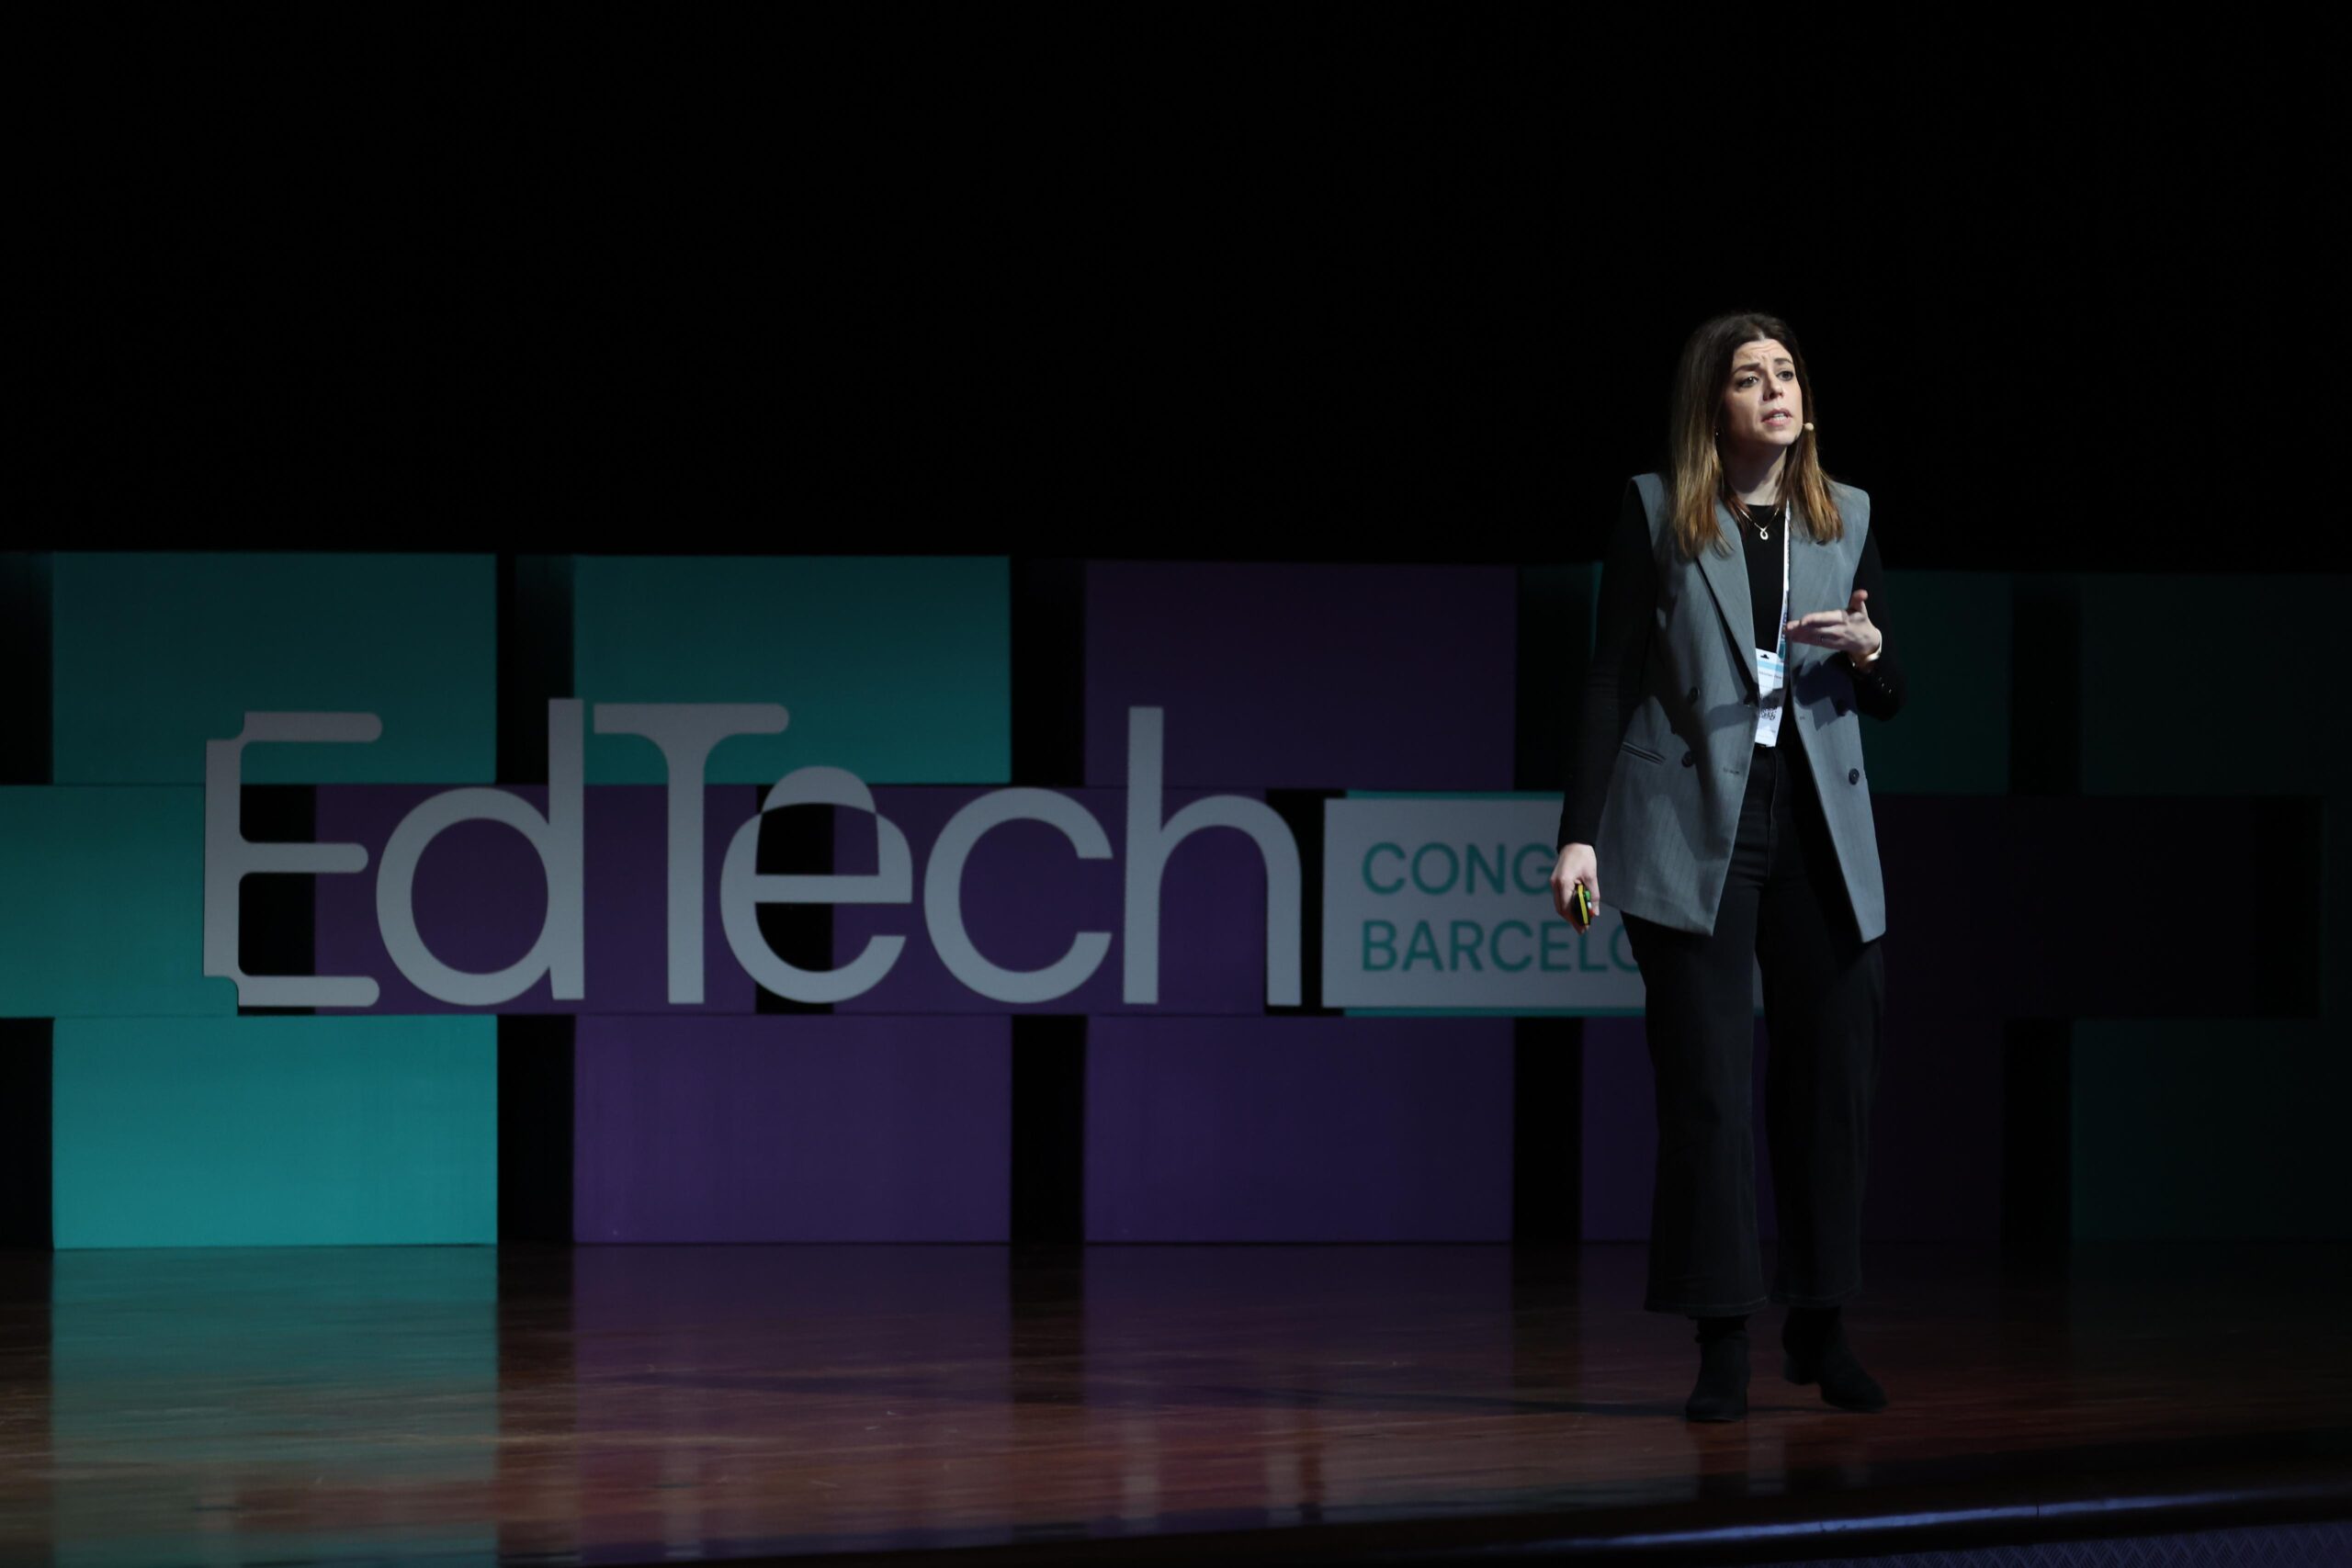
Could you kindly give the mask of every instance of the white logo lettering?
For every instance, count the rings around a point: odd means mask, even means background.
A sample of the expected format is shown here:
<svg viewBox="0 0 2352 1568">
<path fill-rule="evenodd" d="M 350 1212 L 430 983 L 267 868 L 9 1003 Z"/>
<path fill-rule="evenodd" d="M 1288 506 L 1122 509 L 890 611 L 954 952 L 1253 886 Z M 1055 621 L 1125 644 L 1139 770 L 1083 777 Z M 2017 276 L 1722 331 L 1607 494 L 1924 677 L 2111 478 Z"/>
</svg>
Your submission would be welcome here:
<svg viewBox="0 0 2352 1568">
<path fill-rule="evenodd" d="M 513 1000 L 548 975 L 557 1001 L 584 998 L 582 702 L 563 698 L 548 702 L 548 799 L 544 816 L 508 791 L 481 786 L 450 789 L 419 803 L 392 830 L 378 870 L 375 908 L 383 943 L 399 972 L 428 996 L 457 1006 L 492 1007 Z M 909 903 L 912 893 L 912 859 L 903 830 L 878 812 L 867 785 L 840 767 L 797 768 L 767 791 L 759 813 L 735 829 L 721 864 L 720 911 L 725 941 L 746 973 L 770 991 L 805 1002 L 838 1002 L 865 994 L 887 976 L 906 946 L 904 936 L 876 936 L 854 960 L 836 971 L 804 971 L 775 954 L 759 931 L 758 908 L 764 903 Z M 1250 835 L 1265 860 L 1267 1002 L 1280 1006 L 1299 1002 L 1301 872 L 1297 846 L 1282 817 L 1263 803 L 1230 795 L 1197 800 L 1162 823 L 1162 709 L 1129 709 L 1123 1000 L 1144 1006 L 1158 1001 L 1159 910 L 1163 869 L 1178 843 L 1202 829 L 1229 827 Z M 369 1008 L 379 998 L 378 981 L 365 976 L 249 976 L 238 968 L 238 884 L 253 873 L 350 874 L 367 869 L 368 851 L 358 843 L 252 844 L 240 832 L 242 748 L 254 742 L 367 743 L 381 737 L 377 715 L 250 713 L 238 738 L 207 742 L 204 974 L 235 979 L 242 1006 Z M 925 871 L 922 906 L 927 931 L 944 965 L 967 987 L 998 1002 L 1035 1003 L 1068 996 L 1095 975 L 1110 950 L 1111 931 L 1078 931 L 1061 958 L 1038 971 L 1008 970 L 981 956 L 961 918 L 964 867 L 982 835 L 1001 823 L 1024 818 L 1055 826 L 1081 860 L 1109 860 L 1114 851 L 1100 822 L 1068 796 L 1038 787 L 1010 787 L 988 793 L 958 810 L 941 833 Z M 469 819 L 502 822 L 523 835 L 538 857 L 548 890 L 546 918 L 531 950 L 513 965 L 490 975 L 459 971 L 434 956 L 416 923 L 413 887 L 425 849 L 447 828 Z M 704 780 L 710 750 L 729 736 L 782 733 L 789 715 L 774 704 L 597 704 L 594 732 L 643 736 L 661 749 L 668 770 L 666 867 L 668 999 L 695 1005 L 705 998 L 703 909 Z M 874 818 L 879 864 L 875 874 L 761 874 L 756 863 L 763 814 L 797 804 L 855 808 Z"/>
</svg>

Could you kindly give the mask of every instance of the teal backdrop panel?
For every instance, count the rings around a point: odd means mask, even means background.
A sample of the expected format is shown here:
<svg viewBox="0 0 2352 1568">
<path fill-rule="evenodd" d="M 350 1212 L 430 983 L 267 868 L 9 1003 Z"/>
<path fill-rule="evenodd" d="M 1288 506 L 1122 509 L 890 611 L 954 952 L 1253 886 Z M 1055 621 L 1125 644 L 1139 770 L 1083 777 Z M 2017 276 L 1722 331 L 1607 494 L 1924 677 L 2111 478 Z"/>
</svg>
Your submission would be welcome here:
<svg viewBox="0 0 2352 1568">
<path fill-rule="evenodd" d="M 2341 1108 L 2352 1099 L 2352 1054 L 2343 1049 L 2342 1031 L 2325 1021 L 2230 1020 L 2078 1021 L 2073 1046 L 2072 1179 L 2075 1239 L 2342 1239 L 2352 1236 L 2352 1215 L 2342 1201 Z"/>
<path fill-rule="evenodd" d="M 53 1035 L 53 1237 L 60 1247 L 492 1244 L 496 1238 L 496 1055 L 494 1017 L 309 1017 L 188 1020 L 60 1020 Z"/>
<path fill-rule="evenodd" d="M 2086 795 L 2214 795 L 2213 810 L 2229 810 L 2228 797 L 2288 795 L 2319 797 L 2324 817 L 2315 875 L 2322 907 L 2320 931 L 2296 939 L 2319 941 L 2324 1016 L 2343 1020 L 2352 1005 L 2352 728 L 2329 715 L 2312 673 L 2329 669 L 2352 574 L 2140 574 L 2089 575 L 2081 580 L 2082 789 Z M 2184 871 L 2195 871 L 2197 845 L 2192 841 L 2150 852 L 2180 855 Z"/>
<path fill-rule="evenodd" d="M 495 564 L 492 556 L 156 553 L 55 556 L 52 590 L 54 783 L 203 783 L 206 739 L 235 737 L 246 711 L 373 711 L 384 722 L 382 738 L 369 744 L 254 746 L 244 753 L 244 779 L 254 783 L 490 783 L 495 767 Z"/>
<path fill-rule="evenodd" d="M 2336 652 L 2334 642 L 2352 575 L 2248 575 L 2188 573 L 2087 576 L 2081 581 L 2083 793 L 2149 795 L 2324 795 L 2341 790 L 2352 755 L 2352 728 L 2328 715 L 2313 695 Z"/>
<path fill-rule="evenodd" d="M 725 740 L 710 755 L 706 782 L 767 785 L 797 766 L 841 766 L 869 784 L 997 784 L 1010 781 L 1010 569 L 1004 557 L 577 558 L 573 567 L 574 693 L 588 702 L 777 703 L 789 711 L 785 733 Z M 664 783 L 662 756 L 649 739 L 589 735 L 586 776 L 591 783 Z"/>
<path fill-rule="evenodd" d="M 1888 648 L 1899 650 L 1905 683 L 1904 708 L 1891 720 L 1862 719 L 1863 740 L 1874 792 L 1892 794 L 1999 795 L 2008 791 L 2012 663 L 2012 583 L 2007 573 L 1888 570 L 1885 577 Z M 2052 671 L 2050 678 L 2068 679 L 2067 671 Z"/>
<path fill-rule="evenodd" d="M 2323 804 L 2321 863 L 2317 869 L 2321 883 L 2321 1017 L 2342 1021 L 2352 1016 L 2352 786 L 2341 785 Z"/>
<path fill-rule="evenodd" d="M 189 786 L 0 786 L 0 1017 L 232 1016 L 237 1004 L 233 981 L 202 977 L 202 791 Z"/>
</svg>

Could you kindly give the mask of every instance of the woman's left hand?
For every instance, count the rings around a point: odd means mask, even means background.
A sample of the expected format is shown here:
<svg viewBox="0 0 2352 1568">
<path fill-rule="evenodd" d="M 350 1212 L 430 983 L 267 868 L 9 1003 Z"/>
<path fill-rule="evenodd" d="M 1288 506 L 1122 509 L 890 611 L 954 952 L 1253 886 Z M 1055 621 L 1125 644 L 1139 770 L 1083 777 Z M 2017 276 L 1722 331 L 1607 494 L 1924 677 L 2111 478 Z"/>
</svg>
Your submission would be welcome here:
<svg viewBox="0 0 2352 1568">
<path fill-rule="evenodd" d="M 1883 643 L 1883 635 L 1871 620 L 1866 607 L 1867 591 L 1855 589 L 1845 610 L 1815 612 L 1787 623 L 1785 629 L 1790 638 L 1862 657 L 1870 656 Z"/>
</svg>

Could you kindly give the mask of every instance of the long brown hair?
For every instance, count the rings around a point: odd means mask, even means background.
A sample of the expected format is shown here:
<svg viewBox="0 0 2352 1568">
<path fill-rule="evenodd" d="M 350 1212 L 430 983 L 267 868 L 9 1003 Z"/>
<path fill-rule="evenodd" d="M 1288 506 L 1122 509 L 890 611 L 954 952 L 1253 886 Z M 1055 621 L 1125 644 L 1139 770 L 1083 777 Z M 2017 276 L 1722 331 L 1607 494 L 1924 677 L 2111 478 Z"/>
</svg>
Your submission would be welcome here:
<svg viewBox="0 0 2352 1568">
<path fill-rule="evenodd" d="M 1737 311 L 1714 316 L 1693 331 L 1682 349 L 1671 398 L 1667 449 L 1672 528 L 1683 559 L 1695 559 L 1702 547 L 1716 547 L 1719 554 L 1728 554 L 1733 546 L 1716 520 L 1715 506 L 1726 481 L 1714 432 L 1734 355 L 1745 343 L 1775 339 L 1788 349 L 1801 389 L 1804 421 L 1817 419 L 1817 405 L 1803 350 L 1786 321 L 1765 312 Z M 1816 433 L 1804 428 L 1784 458 L 1780 494 L 1793 501 L 1792 514 L 1802 514 L 1810 537 L 1820 543 L 1842 537 L 1843 521 L 1819 461 Z"/>
</svg>

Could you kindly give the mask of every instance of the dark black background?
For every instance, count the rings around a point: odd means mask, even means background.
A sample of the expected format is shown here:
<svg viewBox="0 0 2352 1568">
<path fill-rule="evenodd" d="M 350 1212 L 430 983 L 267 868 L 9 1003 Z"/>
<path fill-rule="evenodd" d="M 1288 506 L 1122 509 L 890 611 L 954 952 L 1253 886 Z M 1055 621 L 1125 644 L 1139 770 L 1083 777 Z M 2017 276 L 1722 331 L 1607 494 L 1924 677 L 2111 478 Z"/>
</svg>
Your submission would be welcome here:
<svg viewBox="0 0 2352 1568">
<path fill-rule="evenodd" d="M 288 10 L 219 17 L 130 13 L 40 42 L 13 247 L 28 262 L 9 548 L 243 547 L 991 553 L 1535 562 L 1593 558 L 1625 475 L 1657 463 L 1672 355 L 1699 319 L 1729 307 L 1783 313 L 1809 353 L 1826 466 L 1872 491 L 1885 560 L 1896 568 L 2222 570 L 2332 567 L 2338 272 L 2321 239 L 2335 199 L 2315 40 L 2235 22 L 1832 16 L 1795 6 L 1598 21 L 1570 7 L 799 10 L 732 23 Z"/>
<path fill-rule="evenodd" d="M 552 556 L 605 550 L 1013 555 L 1015 780 L 1062 788 L 1080 777 L 1078 557 L 1551 562 L 1595 558 L 1627 474 L 1657 465 L 1674 353 L 1704 316 L 1741 307 L 1784 314 L 1808 351 L 1827 468 L 1873 492 L 1872 529 L 1889 568 L 2214 574 L 2214 620 L 2183 631 L 2294 681 L 2319 630 L 2277 626 L 2224 574 L 2341 570 L 2337 93 L 2321 39 L 2256 14 L 1898 12 L 1264 6 L 1237 8 L 807 7 L 727 19 L 342 8 L 119 11 L 24 41 L 8 203 L 13 373 L 4 552 L 126 547 L 498 551 L 502 780 L 530 776 L 545 697 L 571 689 Z M 562 1020 L 502 1020 L 502 1235 L 568 1237 L 570 1041 Z M 2011 645 L 2012 793 L 2072 795 L 2079 776 L 2080 613 L 2069 585 L 2020 576 Z M 2007 1033 L 2006 1238 L 2064 1240 L 2068 1021 L 2045 998 Z M 1065 1018 L 1017 1020 L 1015 1237 L 1076 1235 L 1081 1043 Z M 1555 781 L 1585 628 L 1556 580 L 1521 588 L 1517 784 Z M 2262 900 L 2272 1006 L 2300 1017 L 2317 1006 L 2317 892 Z M 1516 1071 L 1525 1114 L 1575 1125 L 1577 1021 L 1521 1019 Z M 1514 1223 L 1522 1240 L 1575 1235 L 1574 1144 L 1522 1135 Z M 17 705 L 47 702 L 43 579 L 0 558 L 0 661 L 26 672 Z M 14 1127 L 20 1201 L 0 1215 L 0 1242 L 48 1245 L 46 1117 Z M 48 781 L 47 713 L 17 712 L 0 781 Z M 17 1090 L 0 1103 L 46 1105 L 47 1023 L 20 1020 Z M 2320 863 L 2318 811 L 2294 816 L 2267 859 L 2289 882 Z M 1897 995 L 1967 983 L 1923 967 Z M 1970 957 L 1962 929 L 1911 950 Z"/>
</svg>

